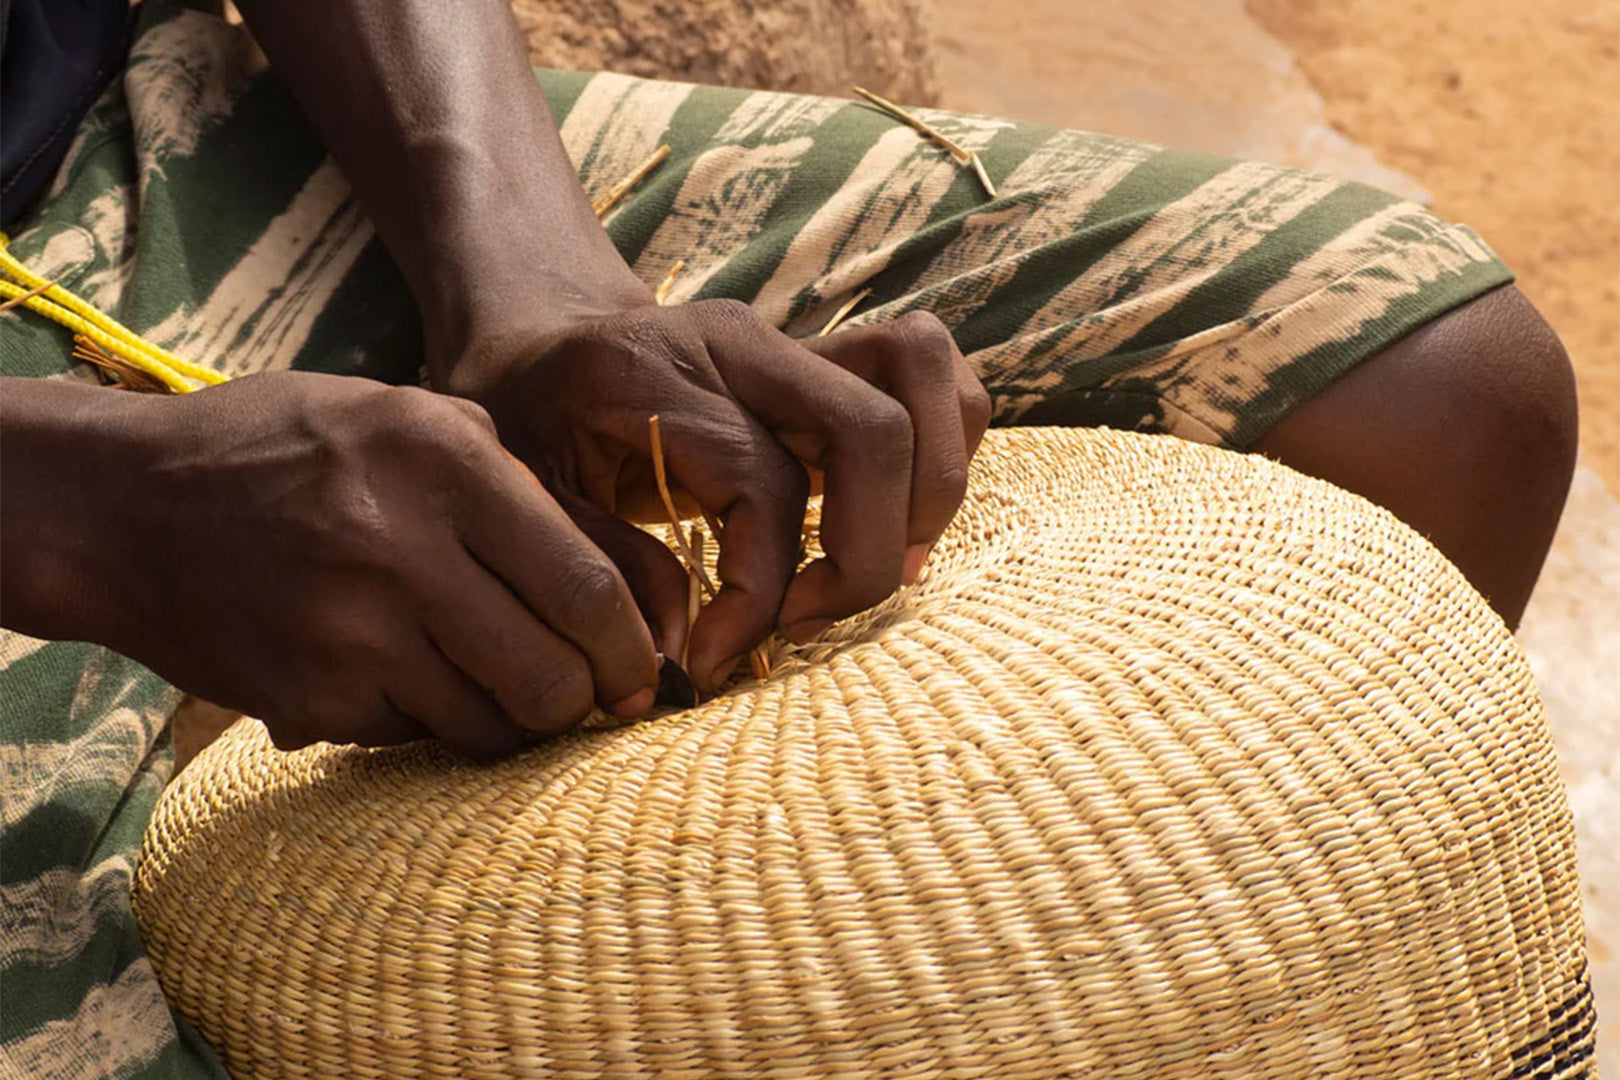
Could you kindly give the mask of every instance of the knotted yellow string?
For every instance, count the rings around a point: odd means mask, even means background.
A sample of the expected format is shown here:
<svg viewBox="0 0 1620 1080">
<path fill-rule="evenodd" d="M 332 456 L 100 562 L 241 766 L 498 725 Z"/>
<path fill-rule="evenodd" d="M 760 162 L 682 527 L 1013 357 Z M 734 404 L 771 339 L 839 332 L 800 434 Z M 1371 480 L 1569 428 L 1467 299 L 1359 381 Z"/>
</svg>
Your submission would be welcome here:
<svg viewBox="0 0 1620 1080">
<path fill-rule="evenodd" d="M 0 279 L 0 297 L 21 301 L 23 306 L 85 337 L 107 352 L 115 355 L 161 382 L 175 392 L 190 392 L 198 387 L 194 384 L 216 385 L 229 379 L 224 374 L 188 362 L 143 338 L 71 292 L 33 273 L 9 252 L 9 236 L 0 232 L 0 269 L 6 277 Z"/>
</svg>

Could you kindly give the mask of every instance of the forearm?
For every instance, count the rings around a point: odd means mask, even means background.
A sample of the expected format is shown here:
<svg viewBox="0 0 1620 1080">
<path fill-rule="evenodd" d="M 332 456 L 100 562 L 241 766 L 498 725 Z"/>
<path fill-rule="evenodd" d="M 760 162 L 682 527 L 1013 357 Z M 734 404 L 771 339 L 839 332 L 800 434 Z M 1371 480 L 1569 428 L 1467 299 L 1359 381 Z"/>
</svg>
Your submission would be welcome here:
<svg viewBox="0 0 1620 1080">
<path fill-rule="evenodd" d="M 115 444 L 132 396 L 56 380 L 0 377 L 0 625 L 39 637 L 100 641 L 106 630 L 108 568 L 101 542 L 107 531 L 93 493 L 100 483 L 109 442 Z"/>
<path fill-rule="evenodd" d="M 504 0 L 243 0 L 239 5 L 279 76 L 290 87 L 347 176 L 404 274 L 422 311 L 430 363 L 442 364 L 479 336 L 499 329 L 515 312 L 547 307 L 584 310 L 644 294 L 597 222 L 575 175 Z"/>
</svg>

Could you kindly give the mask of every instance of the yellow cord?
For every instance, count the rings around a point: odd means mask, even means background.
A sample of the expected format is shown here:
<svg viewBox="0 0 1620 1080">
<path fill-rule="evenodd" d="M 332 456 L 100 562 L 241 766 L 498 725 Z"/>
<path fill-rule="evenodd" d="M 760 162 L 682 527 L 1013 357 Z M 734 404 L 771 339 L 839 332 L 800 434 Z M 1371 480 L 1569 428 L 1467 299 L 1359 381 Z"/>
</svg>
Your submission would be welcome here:
<svg viewBox="0 0 1620 1080">
<path fill-rule="evenodd" d="M 50 283 L 29 270 L 8 251 L 9 237 L 0 232 L 0 270 L 12 280 L 0 280 L 0 296 L 16 299 L 43 287 L 43 291 L 23 301 L 23 306 L 87 338 L 106 351 L 117 356 L 178 392 L 188 392 L 197 388 L 192 382 L 214 385 L 227 381 L 229 376 L 188 362 L 146 340 L 64 288 Z"/>
</svg>

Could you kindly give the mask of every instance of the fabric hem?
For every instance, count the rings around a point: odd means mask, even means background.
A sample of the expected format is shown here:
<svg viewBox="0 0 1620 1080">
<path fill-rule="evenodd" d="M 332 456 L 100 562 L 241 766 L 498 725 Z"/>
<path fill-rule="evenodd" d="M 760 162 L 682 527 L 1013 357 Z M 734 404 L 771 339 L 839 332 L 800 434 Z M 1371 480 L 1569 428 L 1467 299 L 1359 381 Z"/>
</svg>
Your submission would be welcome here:
<svg viewBox="0 0 1620 1080">
<path fill-rule="evenodd" d="M 1494 289 L 1515 282 L 1516 276 L 1467 225 L 1451 224 L 1423 242 L 1402 247 L 1384 257 L 1362 265 L 1290 303 L 1260 317 L 1246 331 L 1205 346 L 1230 352 L 1229 361 L 1262 383 L 1264 389 L 1242 409 L 1223 411 L 1202 400 L 1179 400 L 1175 383 L 1165 388 L 1163 407 L 1196 420 L 1206 431 L 1225 432 L 1217 444 L 1230 449 L 1245 450 L 1298 407 L 1383 350 L 1417 330 Z M 1360 319 L 1360 330 L 1349 338 L 1325 342 L 1282 365 L 1256 363 L 1246 354 L 1248 345 L 1278 334 L 1297 320 L 1305 317 L 1315 325 L 1349 323 L 1366 301 L 1346 286 L 1352 280 L 1398 269 L 1438 247 L 1462 251 L 1474 246 L 1485 253 L 1404 295 L 1391 298 L 1381 313 Z M 1345 299 L 1332 316 L 1322 310 L 1325 298 L 1341 293 Z"/>
</svg>

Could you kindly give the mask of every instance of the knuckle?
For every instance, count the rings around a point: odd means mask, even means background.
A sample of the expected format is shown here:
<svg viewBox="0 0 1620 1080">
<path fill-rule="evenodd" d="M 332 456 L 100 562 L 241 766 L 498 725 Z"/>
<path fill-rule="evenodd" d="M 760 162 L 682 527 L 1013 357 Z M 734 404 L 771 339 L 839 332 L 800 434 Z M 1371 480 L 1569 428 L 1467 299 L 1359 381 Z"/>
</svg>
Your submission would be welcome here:
<svg viewBox="0 0 1620 1080">
<path fill-rule="evenodd" d="M 939 470 L 934 479 L 935 497 L 941 505 L 941 511 L 945 514 L 952 514 L 965 498 L 968 488 L 969 469 L 964 465 L 954 464 Z"/>
<path fill-rule="evenodd" d="M 962 380 L 958 393 L 958 401 L 964 421 L 970 429 L 982 429 L 987 426 L 992 414 L 992 402 L 988 391 L 975 376 Z"/>
<path fill-rule="evenodd" d="M 602 387 L 622 383 L 626 380 L 656 380 L 666 378 L 669 363 L 703 372 L 709 370 L 703 329 L 692 317 L 692 309 L 702 309 L 703 304 L 672 308 L 640 309 L 622 316 L 616 323 L 612 337 L 588 358 L 589 367 L 576 375 L 581 386 Z M 597 408 L 595 401 L 580 401 L 579 407 Z"/>
<path fill-rule="evenodd" d="M 909 353 L 936 364 L 952 361 L 956 350 L 955 341 L 949 330 L 941 320 L 931 312 L 920 310 L 912 310 L 898 317 L 894 322 L 896 342 Z"/>
<path fill-rule="evenodd" d="M 763 430 L 728 413 L 710 424 L 704 436 L 703 469 L 716 486 L 754 502 L 801 501 L 808 497 L 809 479 L 799 461 Z"/>
<path fill-rule="evenodd" d="M 394 665 L 394 644 L 376 627 L 391 624 L 382 618 L 382 607 L 368 605 L 363 608 L 357 605 L 356 610 L 335 627 L 326 654 L 332 659 L 338 670 L 356 674 L 379 675 Z M 377 621 L 368 627 L 367 618 L 373 618 Z"/>
<path fill-rule="evenodd" d="M 483 444 L 494 430 L 486 412 L 473 402 L 449 397 L 416 387 L 399 387 L 394 389 L 388 408 L 384 413 L 391 450 L 409 455 L 414 461 L 462 460 L 471 450 Z"/>
<path fill-rule="evenodd" d="M 732 322 L 759 321 L 759 316 L 749 304 L 736 298 L 715 298 L 698 302 L 691 307 L 703 313 L 704 317 Z"/>
<path fill-rule="evenodd" d="M 570 622 L 579 621 L 592 625 L 602 622 L 603 615 L 610 613 L 621 604 L 621 579 L 615 568 L 604 559 L 579 557 L 570 560 L 571 564 L 560 575 L 555 584 L 559 616 Z"/>
<path fill-rule="evenodd" d="M 891 465 L 911 461 L 914 432 L 912 420 L 904 406 L 894 399 L 875 392 L 850 409 L 844 423 L 846 430 L 863 447 L 863 452 L 874 455 L 880 465 Z"/>
<path fill-rule="evenodd" d="M 469 423 L 482 433 L 492 436 L 496 434 L 497 429 L 493 418 L 486 408 L 471 399 L 460 397 L 446 396 L 444 401 L 465 417 Z"/>
<path fill-rule="evenodd" d="M 400 386 L 388 389 L 378 411 L 387 421 L 391 429 L 403 433 L 415 434 L 422 430 L 431 430 L 434 413 L 438 404 L 437 395 L 418 387 Z"/>
<path fill-rule="evenodd" d="M 607 352 L 627 356 L 634 351 L 633 345 L 661 339 L 667 332 L 666 327 L 667 314 L 663 311 L 643 308 L 637 308 L 614 317 L 611 322 L 605 322 L 596 329 L 596 334 L 592 342 L 596 352 Z M 584 363 L 590 358 L 582 352 L 579 362 Z"/>
<path fill-rule="evenodd" d="M 904 406 L 897 400 L 881 393 L 868 395 L 851 409 L 847 421 L 849 426 L 876 439 L 909 440 L 913 432 L 911 418 Z"/>
<path fill-rule="evenodd" d="M 576 657 L 533 668 L 514 690 L 512 717 L 521 726 L 537 733 L 552 733 L 574 726 L 588 715 L 594 700 L 594 688 L 589 669 L 581 660 Z"/>
<path fill-rule="evenodd" d="M 804 467 L 788 453 L 778 451 L 760 454 L 751 458 L 739 456 L 735 463 L 738 487 L 754 491 L 788 506 L 802 506 L 809 497 L 810 481 Z"/>
</svg>

